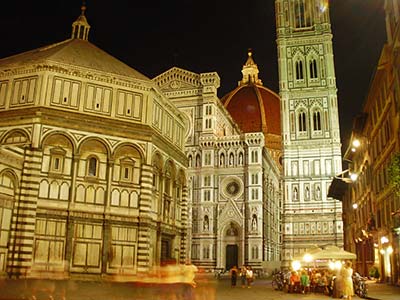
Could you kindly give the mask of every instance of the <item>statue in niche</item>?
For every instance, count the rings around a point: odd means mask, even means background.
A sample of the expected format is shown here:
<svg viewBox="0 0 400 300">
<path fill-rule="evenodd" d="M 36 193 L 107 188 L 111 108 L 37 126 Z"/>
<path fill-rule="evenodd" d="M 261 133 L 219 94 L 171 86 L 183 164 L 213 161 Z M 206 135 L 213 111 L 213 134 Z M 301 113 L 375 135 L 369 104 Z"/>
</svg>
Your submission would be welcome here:
<svg viewBox="0 0 400 300">
<path fill-rule="evenodd" d="M 243 153 L 240 153 L 239 156 L 239 165 L 243 165 Z"/>
<path fill-rule="evenodd" d="M 209 220 L 208 216 L 205 216 L 204 218 L 203 225 L 203 229 L 204 231 L 208 231 L 209 229 Z"/>
<path fill-rule="evenodd" d="M 220 166 L 224 166 L 224 162 L 225 158 L 224 159 L 224 154 L 221 154 L 220 157 Z"/>
<path fill-rule="evenodd" d="M 256 231 L 257 229 L 257 216 L 254 214 L 252 218 L 252 231 Z"/>
<path fill-rule="evenodd" d="M 229 157 L 229 164 L 232 165 L 234 164 L 234 155 L 231 153 Z"/>
<path fill-rule="evenodd" d="M 308 185 L 305 190 L 306 194 L 307 195 L 305 195 L 307 200 L 310 199 L 310 191 Z"/>
<path fill-rule="evenodd" d="M 196 158 L 196 167 L 200 167 L 200 155 L 197 155 Z"/>
<path fill-rule="evenodd" d="M 316 200 L 320 200 L 321 195 L 321 191 L 319 186 L 316 186 L 316 191 L 315 196 L 316 194 Z"/>
<path fill-rule="evenodd" d="M 189 159 L 189 163 L 188 161 L 189 167 L 192 167 L 192 157 L 190 154 Z"/>
<path fill-rule="evenodd" d="M 294 187 L 293 192 L 293 200 L 296 201 L 298 200 L 298 192 L 297 187 Z"/>
</svg>

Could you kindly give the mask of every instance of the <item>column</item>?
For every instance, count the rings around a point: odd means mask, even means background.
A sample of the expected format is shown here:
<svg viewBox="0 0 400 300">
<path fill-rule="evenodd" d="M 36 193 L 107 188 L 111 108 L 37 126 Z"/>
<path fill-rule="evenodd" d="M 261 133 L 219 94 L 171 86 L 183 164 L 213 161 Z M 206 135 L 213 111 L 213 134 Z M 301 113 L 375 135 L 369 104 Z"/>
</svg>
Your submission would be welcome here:
<svg viewBox="0 0 400 300">
<path fill-rule="evenodd" d="M 33 261 L 33 246 L 35 227 L 37 203 L 39 188 L 40 173 L 42 162 L 43 153 L 39 150 L 27 147 L 24 152 L 24 159 L 21 179 L 20 192 L 14 207 L 12 223 L 11 222 L 10 250 L 8 256 L 8 262 L 7 271 L 11 277 L 30 276 L 31 269 Z"/>
</svg>

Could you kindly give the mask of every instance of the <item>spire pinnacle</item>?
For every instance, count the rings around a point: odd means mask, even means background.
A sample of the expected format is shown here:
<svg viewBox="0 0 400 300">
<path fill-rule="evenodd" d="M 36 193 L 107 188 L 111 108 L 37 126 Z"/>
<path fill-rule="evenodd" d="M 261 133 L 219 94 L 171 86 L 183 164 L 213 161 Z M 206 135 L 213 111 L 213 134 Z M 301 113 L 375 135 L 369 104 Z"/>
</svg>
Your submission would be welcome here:
<svg viewBox="0 0 400 300">
<path fill-rule="evenodd" d="M 254 61 L 252 56 L 253 52 L 251 48 L 249 48 L 247 52 L 248 56 L 248 57 L 242 69 L 243 78 L 242 79 L 239 83 L 239 85 L 252 84 L 257 84 L 262 85 L 262 81 L 258 78 L 258 74 L 259 72 L 257 64 Z"/>
<path fill-rule="evenodd" d="M 72 31 L 71 38 L 74 39 L 88 40 L 89 30 L 90 30 L 90 26 L 87 21 L 85 14 L 86 9 L 87 9 L 85 0 L 83 0 L 81 8 L 81 14 L 77 19 L 72 25 Z"/>
</svg>

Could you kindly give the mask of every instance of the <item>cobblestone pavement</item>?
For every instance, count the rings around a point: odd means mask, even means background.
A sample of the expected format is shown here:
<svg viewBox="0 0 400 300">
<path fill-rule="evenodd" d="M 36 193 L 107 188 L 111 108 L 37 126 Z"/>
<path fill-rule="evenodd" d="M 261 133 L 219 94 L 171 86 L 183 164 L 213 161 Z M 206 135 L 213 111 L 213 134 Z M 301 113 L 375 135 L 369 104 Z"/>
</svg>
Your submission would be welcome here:
<svg viewBox="0 0 400 300">
<path fill-rule="evenodd" d="M 328 300 L 333 298 L 318 293 L 302 294 L 290 294 L 280 291 L 273 290 L 270 280 L 256 280 L 250 288 L 242 288 L 241 286 L 231 287 L 229 278 L 217 280 L 211 277 L 201 276 L 197 276 L 197 288 L 193 288 L 177 284 L 159 285 L 142 285 L 130 283 L 91 282 L 73 281 L 66 281 L 32 280 L 28 281 L 24 280 L 6 280 L 0 281 L 0 300 L 33 300 L 35 295 L 37 300 L 46 300 L 50 299 L 59 300 L 171 300 L 278 300 L 282 299 L 289 300 L 293 299 L 300 300 L 304 299 L 311 300 Z M 368 282 L 368 293 L 369 299 L 392 300 L 400 300 L 400 287 L 391 286 L 386 284 L 380 284 L 372 282 Z M 356 295 L 353 299 L 359 299 Z"/>
</svg>

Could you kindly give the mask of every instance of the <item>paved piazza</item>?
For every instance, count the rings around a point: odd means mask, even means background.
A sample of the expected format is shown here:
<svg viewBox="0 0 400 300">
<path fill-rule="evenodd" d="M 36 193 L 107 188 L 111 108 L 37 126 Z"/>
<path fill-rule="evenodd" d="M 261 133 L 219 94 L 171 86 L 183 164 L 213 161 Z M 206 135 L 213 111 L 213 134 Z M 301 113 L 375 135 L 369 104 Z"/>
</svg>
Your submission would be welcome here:
<svg viewBox="0 0 400 300">
<path fill-rule="evenodd" d="M 319 294 L 290 294 L 274 290 L 271 285 L 271 281 L 265 280 L 256 280 L 251 288 L 242 288 L 239 286 L 232 288 L 228 278 L 217 280 L 211 277 L 197 278 L 198 285 L 195 289 L 183 290 L 181 285 L 149 286 L 141 286 L 125 283 L 84 282 L 70 281 L 63 282 L 45 281 L 25 282 L 27 281 L 0 281 L 0 300 L 34 300 L 34 296 L 39 300 L 43 299 L 66 300 L 85 300 L 89 299 L 102 300 L 254 300 L 297 299 L 320 300 L 333 298 Z M 400 287 L 389 286 L 389 285 L 370 282 L 368 285 L 369 291 L 369 299 L 392 300 L 396 300 L 400 299 Z M 357 296 L 352 299 L 359 299 Z"/>
</svg>

